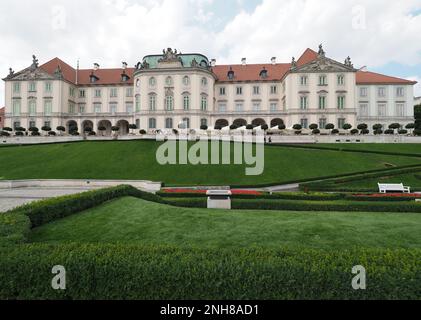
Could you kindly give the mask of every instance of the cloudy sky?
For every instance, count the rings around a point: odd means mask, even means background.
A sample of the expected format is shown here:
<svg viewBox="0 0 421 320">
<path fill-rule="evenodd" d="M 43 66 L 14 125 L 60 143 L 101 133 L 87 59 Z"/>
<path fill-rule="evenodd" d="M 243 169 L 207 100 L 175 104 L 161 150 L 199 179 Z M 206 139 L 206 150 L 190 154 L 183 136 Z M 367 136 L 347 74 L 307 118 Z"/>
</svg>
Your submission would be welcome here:
<svg viewBox="0 0 421 320">
<path fill-rule="evenodd" d="M 56 55 L 75 67 L 78 58 L 82 68 L 90 68 L 94 62 L 100 63 L 101 67 L 119 67 L 124 60 L 133 65 L 145 55 L 162 52 L 163 47 L 173 47 L 185 52 L 199 52 L 216 59 L 218 63 L 239 63 L 242 57 L 247 57 L 249 63 L 267 63 L 273 55 L 278 61 L 289 62 L 292 56 L 298 57 L 308 46 L 317 50 L 318 43 L 323 43 L 328 56 L 343 61 L 349 54 L 357 67 L 367 66 L 370 70 L 421 81 L 421 0 L 211 0 L 32 0 L 1 0 L 0 5 L 0 73 L 2 77 L 7 76 L 9 66 L 18 71 L 30 65 L 32 54 L 36 54 L 42 64 Z M 0 104 L 4 104 L 4 85 L 0 90 Z M 421 85 L 417 85 L 416 94 L 421 96 Z"/>
</svg>

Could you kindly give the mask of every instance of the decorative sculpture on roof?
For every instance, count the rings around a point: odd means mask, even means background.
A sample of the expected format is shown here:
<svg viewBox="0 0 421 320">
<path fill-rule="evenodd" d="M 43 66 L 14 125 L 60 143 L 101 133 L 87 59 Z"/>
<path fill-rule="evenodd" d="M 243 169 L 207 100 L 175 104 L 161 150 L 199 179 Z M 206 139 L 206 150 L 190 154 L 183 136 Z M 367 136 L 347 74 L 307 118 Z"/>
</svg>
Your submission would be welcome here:
<svg viewBox="0 0 421 320">
<path fill-rule="evenodd" d="M 323 48 L 323 45 L 321 44 L 320 43 L 319 48 L 318 55 L 321 57 L 325 57 L 325 52 Z"/>
<path fill-rule="evenodd" d="M 31 67 L 34 71 L 37 67 L 38 69 L 38 60 L 34 54 L 33 57 L 32 55 L 33 61 Z"/>
<path fill-rule="evenodd" d="M 291 61 L 292 68 L 296 68 L 297 67 L 297 63 L 294 56 L 293 58 L 292 56 L 292 63 Z"/>
<path fill-rule="evenodd" d="M 9 77 L 12 77 L 14 74 L 14 70 L 11 68 L 9 68 Z"/>
<path fill-rule="evenodd" d="M 54 74 L 55 78 L 59 79 L 63 79 L 63 74 L 60 66 L 58 65 L 54 72 Z"/>
<path fill-rule="evenodd" d="M 199 66 L 198 62 L 197 62 L 196 58 L 194 58 L 191 63 L 191 67 L 193 67 L 194 68 Z"/>
<path fill-rule="evenodd" d="M 157 62 L 169 62 L 180 61 L 179 54 L 176 48 L 174 51 L 172 48 L 168 48 L 165 50 L 164 48 L 163 53 L 163 58 L 162 58 Z"/>
<path fill-rule="evenodd" d="M 344 64 L 349 67 L 353 68 L 353 65 L 350 57 L 348 56 L 346 59 Z"/>
</svg>

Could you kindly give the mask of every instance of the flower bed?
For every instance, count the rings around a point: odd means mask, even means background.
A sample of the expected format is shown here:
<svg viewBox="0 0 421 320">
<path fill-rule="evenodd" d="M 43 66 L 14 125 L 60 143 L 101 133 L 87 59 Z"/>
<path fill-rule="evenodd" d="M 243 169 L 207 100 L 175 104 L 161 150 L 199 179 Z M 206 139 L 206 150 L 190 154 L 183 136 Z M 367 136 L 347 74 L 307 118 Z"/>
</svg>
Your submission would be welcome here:
<svg viewBox="0 0 421 320">
<path fill-rule="evenodd" d="M 206 195 L 206 194 L 208 190 L 202 189 L 163 189 L 160 193 L 167 194 L 193 194 Z M 251 190 L 239 190 L 233 189 L 235 190 L 231 190 L 233 196 L 234 195 L 244 195 L 261 196 L 265 194 L 262 192 Z"/>
</svg>

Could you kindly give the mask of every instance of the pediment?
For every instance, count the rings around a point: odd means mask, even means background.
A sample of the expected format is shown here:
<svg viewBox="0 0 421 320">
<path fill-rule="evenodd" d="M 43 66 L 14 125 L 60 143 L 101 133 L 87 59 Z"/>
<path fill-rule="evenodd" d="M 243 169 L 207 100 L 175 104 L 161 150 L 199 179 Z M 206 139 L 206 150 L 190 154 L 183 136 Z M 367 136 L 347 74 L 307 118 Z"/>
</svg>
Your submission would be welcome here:
<svg viewBox="0 0 421 320">
<path fill-rule="evenodd" d="M 293 67 L 291 70 L 292 73 L 307 73 L 318 72 L 316 73 L 323 72 L 356 72 L 357 70 L 352 67 L 322 56 L 319 56 L 317 59 L 306 64 L 298 67 Z"/>
<path fill-rule="evenodd" d="M 30 67 L 28 68 L 23 70 L 17 73 L 9 74 L 10 75 L 3 80 L 6 80 L 22 81 L 41 80 L 52 80 L 56 79 L 56 78 L 40 68 L 34 68 Z"/>
</svg>

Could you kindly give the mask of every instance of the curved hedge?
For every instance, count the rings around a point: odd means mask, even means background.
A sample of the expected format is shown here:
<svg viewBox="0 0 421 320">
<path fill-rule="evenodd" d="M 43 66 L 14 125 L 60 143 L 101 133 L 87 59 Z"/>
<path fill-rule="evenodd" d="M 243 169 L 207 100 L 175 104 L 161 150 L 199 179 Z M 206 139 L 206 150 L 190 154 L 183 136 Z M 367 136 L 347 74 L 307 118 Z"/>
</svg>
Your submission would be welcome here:
<svg viewBox="0 0 421 320">
<path fill-rule="evenodd" d="M 59 246 L 43 245 L 24 245 L 0 251 L 0 299 L 48 299 L 89 300 L 93 299 L 110 300 L 121 299 L 132 300 L 230 300 L 337 299 L 419 299 L 420 295 L 421 271 L 418 264 L 421 259 L 421 250 L 417 249 L 384 250 L 377 249 L 346 250 L 338 252 L 306 249 L 300 250 L 268 250 L 259 248 L 242 250 L 196 249 L 185 249 L 165 247 L 114 245 L 87 245 L 76 244 Z M 66 290 L 62 291 L 51 290 L 51 268 L 56 265 L 63 265 L 66 269 Z M 367 290 L 354 291 L 351 285 L 354 276 L 351 271 L 355 265 L 363 265 L 367 271 Z"/>
</svg>

